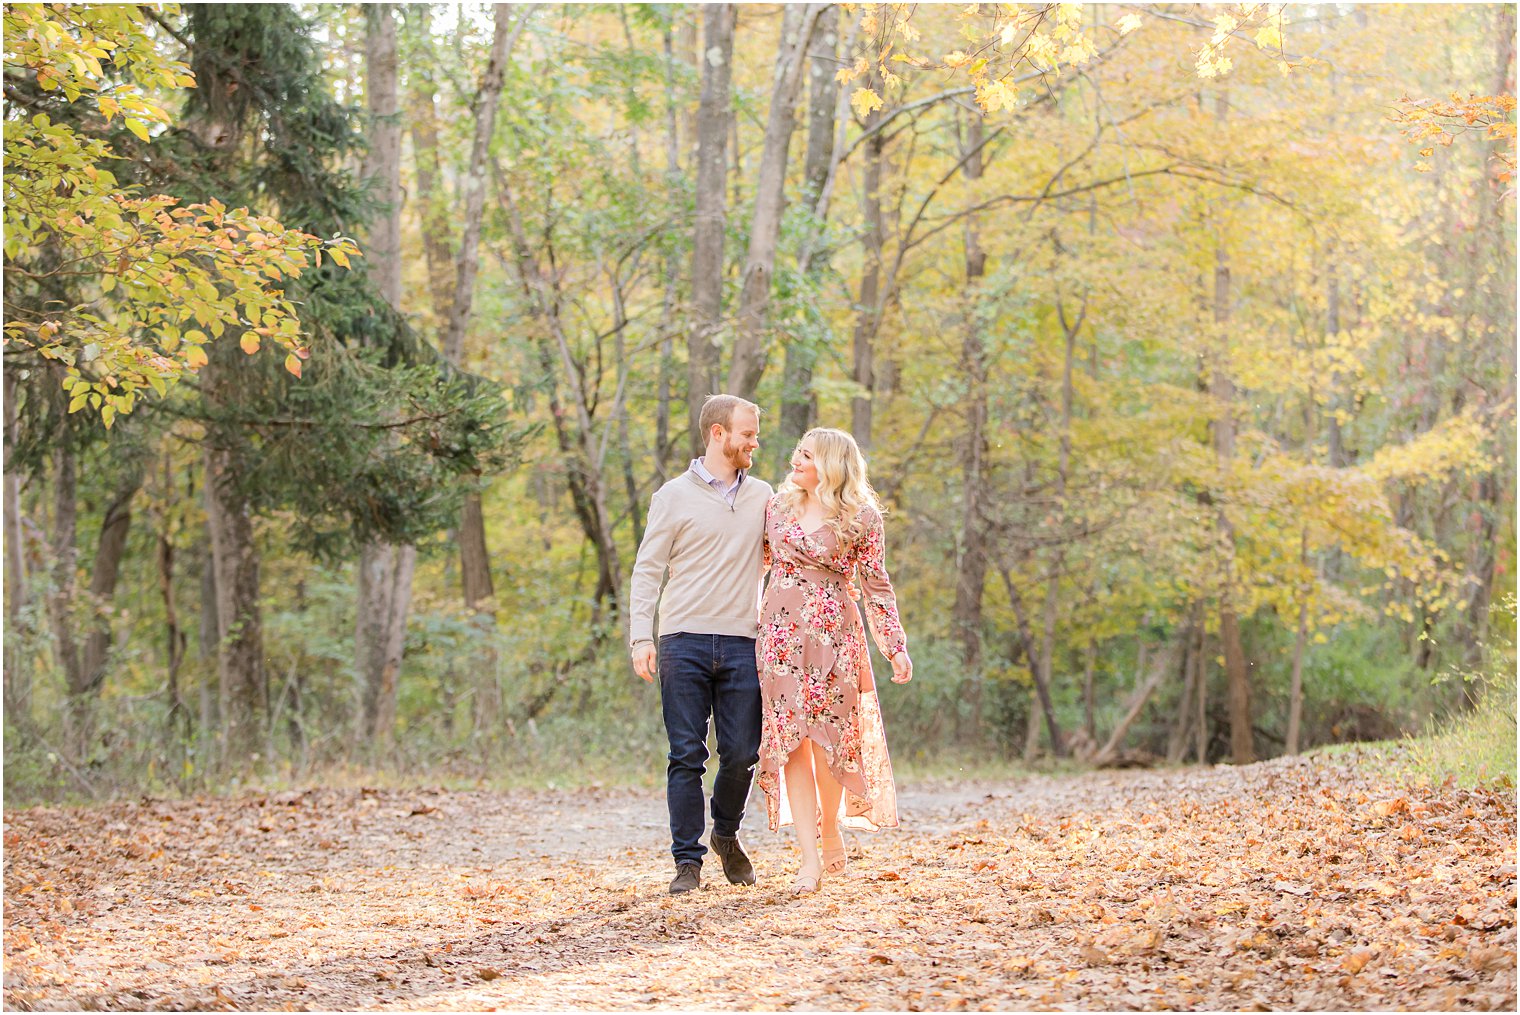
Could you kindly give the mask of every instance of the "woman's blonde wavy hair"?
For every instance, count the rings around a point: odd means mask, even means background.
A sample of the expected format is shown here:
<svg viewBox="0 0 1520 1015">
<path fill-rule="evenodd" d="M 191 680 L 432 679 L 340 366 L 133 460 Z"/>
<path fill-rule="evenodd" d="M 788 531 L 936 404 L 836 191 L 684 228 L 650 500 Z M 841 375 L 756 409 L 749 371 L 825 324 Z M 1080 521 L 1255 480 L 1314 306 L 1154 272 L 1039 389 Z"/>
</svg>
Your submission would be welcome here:
<svg viewBox="0 0 1520 1015">
<path fill-rule="evenodd" d="M 838 536 L 858 535 L 860 514 L 868 507 L 883 513 L 878 497 L 868 480 L 867 463 L 852 435 L 840 429 L 819 427 L 808 431 L 797 446 L 810 439 L 813 443 L 814 462 L 818 475 L 817 495 L 825 511 L 826 522 Z M 805 493 L 788 474 L 779 487 L 779 503 L 792 518 L 800 517 Z"/>
</svg>

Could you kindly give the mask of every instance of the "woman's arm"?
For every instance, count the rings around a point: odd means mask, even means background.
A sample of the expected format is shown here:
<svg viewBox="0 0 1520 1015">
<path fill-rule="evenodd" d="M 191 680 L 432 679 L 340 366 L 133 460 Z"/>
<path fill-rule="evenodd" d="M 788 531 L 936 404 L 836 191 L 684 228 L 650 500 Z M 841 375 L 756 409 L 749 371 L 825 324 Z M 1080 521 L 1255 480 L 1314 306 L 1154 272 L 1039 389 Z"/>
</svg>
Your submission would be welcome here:
<svg viewBox="0 0 1520 1015">
<path fill-rule="evenodd" d="M 760 576 L 762 581 L 772 567 L 772 550 L 769 535 L 771 524 L 772 511 L 777 497 L 773 495 L 767 502 L 764 514 L 762 534 L 762 558 Z"/>
<path fill-rule="evenodd" d="M 878 647 L 887 658 L 891 659 L 906 650 L 906 637 L 901 623 L 894 590 L 885 564 L 885 544 L 883 519 L 877 511 L 869 510 L 867 517 L 863 518 L 865 532 L 859 537 L 856 547 L 858 575 L 863 590 L 862 605 Z"/>
</svg>

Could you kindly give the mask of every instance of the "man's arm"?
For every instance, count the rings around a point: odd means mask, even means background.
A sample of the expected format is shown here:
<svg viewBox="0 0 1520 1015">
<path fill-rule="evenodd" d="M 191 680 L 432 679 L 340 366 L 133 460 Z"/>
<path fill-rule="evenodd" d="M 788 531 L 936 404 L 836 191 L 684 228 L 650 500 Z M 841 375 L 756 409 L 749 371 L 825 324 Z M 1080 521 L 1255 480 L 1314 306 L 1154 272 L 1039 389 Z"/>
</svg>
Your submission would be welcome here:
<svg viewBox="0 0 1520 1015">
<path fill-rule="evenodd" d="M 675 533 L 673 514 L 665 498 L 657 491 L 652 500 L 644 536 L 638 551 L 630 583 L 630 625 L 629 640 L 635 670 L 645 681 L 653 681 L 656 665 L 653 635 L 655 613 Z"/>
</svg>

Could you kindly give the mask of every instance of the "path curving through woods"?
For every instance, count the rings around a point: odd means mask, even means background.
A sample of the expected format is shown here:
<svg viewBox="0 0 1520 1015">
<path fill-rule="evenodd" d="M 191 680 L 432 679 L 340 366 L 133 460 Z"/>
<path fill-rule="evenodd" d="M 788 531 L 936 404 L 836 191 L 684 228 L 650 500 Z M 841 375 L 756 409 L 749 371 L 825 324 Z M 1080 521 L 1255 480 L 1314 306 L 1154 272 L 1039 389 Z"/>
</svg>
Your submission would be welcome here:
<svg viewBox="0 0 1520 1015">
<path fill-rule="evenodd" d="M 745 836 L 762 878 L 754 889 L 728 886 L 710 863 L 702 892 L 670 898 L 664 803 L 660 794 L 315 790 L 302 793 L 9 811 L 4 824 L 4 999 L 7 1009 L 817 1009 L 1238 1008 L 1347 1009 L 1515 1009 L 1515 794 L 1387 785 L 1343 759 L 1284 759 L 1250 766 L 1037 777 L 1007 783 L 905 788 L 902 830 L 858 839 L 850 871 L 801 901 L 784 894 L 793 867 L 787 837 L 766 832 L 753 813 Z"/>
</svg>

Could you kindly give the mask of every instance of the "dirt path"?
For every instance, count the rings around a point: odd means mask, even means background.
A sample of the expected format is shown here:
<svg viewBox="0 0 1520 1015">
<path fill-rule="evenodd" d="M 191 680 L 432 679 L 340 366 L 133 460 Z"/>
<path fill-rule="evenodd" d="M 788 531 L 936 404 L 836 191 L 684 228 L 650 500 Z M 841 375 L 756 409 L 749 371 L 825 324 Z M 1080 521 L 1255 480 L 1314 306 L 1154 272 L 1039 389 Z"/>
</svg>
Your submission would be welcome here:
<svg viewBox="0 0 1520 1015">
<path fill-rule="evenodd" d="M 83 810 L 38 809 L 5 814 L 5 1007 L 16 1009 L 270 1009 L 799 1008 L 812 1009 L 1087 1008 L 1514 1009 L 1516 1004 L 1514 793 L 1395 790 L 1323 761 L 1282 760 L 1241 769 L 1096 774 L 994 785 L 908 788 L 902 799 L 904 830 L 861 838 L 850 871 L 801 901 L 784 894 L 793 866 L 787 839 L 752 825 L 745 834 L 762 879 L 755 889 L 729 887 L 712 863 L 702 892 L 671 899 L 663 797 L 655 794 L 317 791 L 226 800 L 151 801 Z"/>
</svg>

